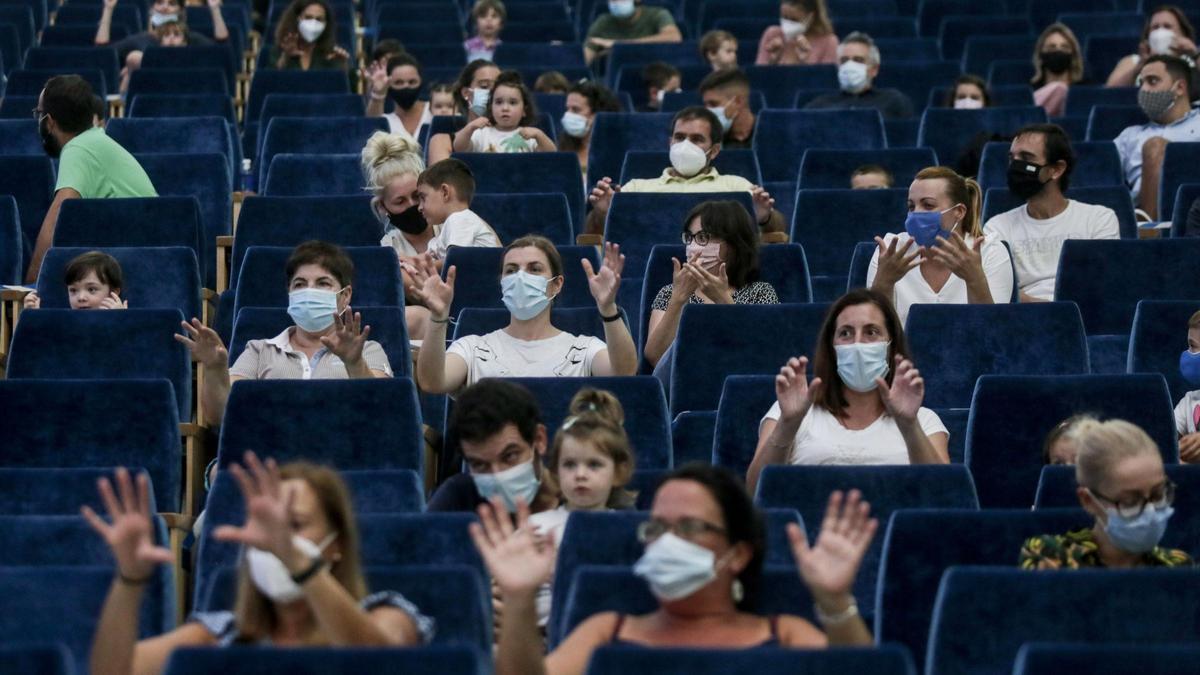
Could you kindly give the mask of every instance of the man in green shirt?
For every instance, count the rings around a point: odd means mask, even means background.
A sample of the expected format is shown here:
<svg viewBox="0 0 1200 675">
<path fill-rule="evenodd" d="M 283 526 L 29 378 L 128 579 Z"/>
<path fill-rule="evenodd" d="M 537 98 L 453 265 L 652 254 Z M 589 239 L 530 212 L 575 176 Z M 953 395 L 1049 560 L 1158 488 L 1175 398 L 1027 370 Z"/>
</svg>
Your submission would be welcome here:
<svg viewBox="0 0 1200 675">
<path fill-rule="evenodd" d="M 672 43 L 682 41 L 682 36 L 670 12 L 664 8 L 643 6 L 642 0 L 607 0 L 608 12 L 598 17 L 589 28 L 584 48 L 586 63 L 591 64 L 594 59 L 604 54 L 617 42 L 644 43 Z"/>
<path fill-rule="evenodd" d="M 62 202 L 68 199 L 89 198 L 150 197 L 158 196 L 148 176 L 131 154 L 107 136 L 102 128 L 94 126 L 94 96 L 92 87 L 76 74 L 50 77 L 41 93 L 35 112 L 44 149 L 50 157 L 60 159 L 54 197 L 40 230 L 26 277 L 28 283 L 36 282 L 42 259 L 52 244 L 57 218 Z"/>
</svg>

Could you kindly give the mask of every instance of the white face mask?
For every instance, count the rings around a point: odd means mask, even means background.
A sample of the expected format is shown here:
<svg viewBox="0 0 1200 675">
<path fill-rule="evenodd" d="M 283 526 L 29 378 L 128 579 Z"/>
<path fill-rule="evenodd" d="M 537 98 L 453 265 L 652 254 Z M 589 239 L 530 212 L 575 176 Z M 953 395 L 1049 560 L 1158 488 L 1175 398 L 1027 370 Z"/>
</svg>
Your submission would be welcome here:
<svg viewBox="0 0 1200 675">
<path fill-rule="evenodd" d="M 577 138 L 583 138 L 587 132 L 589 123 L 589 119 L 583 115 L 570 111 L 565 111 L 560 121 L 564 132 L 570 136 Z"/>
<path fill-rule="evenodd" d="M 299 22 L 298 29 L 305 42 L 314 43 L 323 33 L 326 26 L 326 22 L 316 19 L 306 19 Z"/>
<path fill-rule="evenodd" d="M 531 460 L 502 471 L 490 474 L 470 474 L 478 492 L 483 499 L 488 500 L 498 495 L 502 498 L 509 512 L 517 512 L 516 501 L 519 497 L 529 506 L 540 488 L 540 481 L 535 473 L 534 460 Z"/>
<path fill-rule="evenodd" d="M 1151 31 L 1148 35 L 1147 39 L 1149 48 L 1152 54 L 1161 55 L 1168 54 L 1175 37 L 1175 32 L 1168 28 L 1161 27 Z"/>
<path fill-rule="evenodd" d="M 472 95 L 470 103 L 470 111 L 477 116 L 486 116 L 488 104 L 490 100 L 490 90 L 479 88 L 472 89 Z"/>
<path fill-rule="evenodd" d="M 876 389 L 878 385 L 874 380 L 878 377 L 886 377 L 889 370 L 888 357 L 889 342 L 857 343 L 835 345 L 837 360 L 837 371 L 840 379 L 849 389 L 859 392 L 868 392 Z"/>
<path fill-rule="evenodd" d="M 847 93 L 855 94 L 860 93 L 865 90 L 868 84 L 868 69 L 867 65 L 856 61 L 847 61 L 839 66 L 837 74 L 840 88 Z"/>
<path fill-rule="evenodd" d="M 790 20 L 785 18 L 780 18 L 780 27 L 786 40 L 792 40 L 806 32 L 808 26 L 806 22 Z"/>
<path fill-rule="evenodd" d="M 728 132 L 732 124 L 732 119 L 726 115 L 726 106 L 722 105 L 708 108 L 718 119 L 724 132 Z"/>
<path fill-rule="evenodd" d="M 965 97 L 955 99 L 954 104 L 954 109 L 983 109 L 983 100 Z"/>
<path fill-rule="evenodd" d="M 609 12 L 615 17 L 620 18 L 627 18 L 633 15 L 636 9 L 634 0 L 609 0 L 608 5 Z"/>
<path fill-rule="evenodd" d="M 178 14 L 174 13 L 168 13 L 152 12 L 150 18 L 150 25 L 154 28 L 158 28 L 168 23 L 177 22 L 179 21 Z"/>
<path fill-rule="evenodd" d="M 646 546 L 644 553 L 633 568 L 634 574 L 646 580 L 655 596 L 661 600 L 672 601 L 690 596 L 715 579 L 717 562 L 712 551 L 667 532 Z"/>
<path fill-rule="evenodd" d="M 690 177 L 694 176 L 704 169 L 708 162 L 707 154 L 703 150 L 689 140 L 684 140 L 671 145 L 669 155 L 672 166 L 682 177 Z"/>
<path fill-rule="evenodd" d="M 258 590 L 275 602 L 285 604 L 301 599 L 304 594 L 302 588 L 292 580 L 292 576 L 282 561 L 273 554 L 256 548 L 249 547 L 244 551 L 249 570 L 250 578 Z M 337 532 L 331 532 L 319 545 L 300 535 L 293 535 L 293 545 L 309 558 L 315 559 L 321 555 L 323 551 L 337 536 Z"/>
</svg>

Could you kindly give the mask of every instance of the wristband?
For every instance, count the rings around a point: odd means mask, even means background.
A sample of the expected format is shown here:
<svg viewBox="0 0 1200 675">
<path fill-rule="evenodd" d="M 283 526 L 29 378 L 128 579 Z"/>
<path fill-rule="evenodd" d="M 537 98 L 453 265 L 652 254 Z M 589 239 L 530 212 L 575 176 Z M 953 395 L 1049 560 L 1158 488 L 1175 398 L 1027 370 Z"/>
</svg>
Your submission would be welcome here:
<svg viewBox="0 0 1200 675">
<path fill-rule="evenodd" d="M 608 316 L 601 314 L 602 321 L 606 323 L 616 321 L 622 318 L 619 308 L 614 315 Z"/>
<path fill-rule="evenodd" d="M 387 99 L 387 95 L 377 95 L 372 91 L 370 94 L 370 99 L 378 101 L 383 101 Z"/>
<path fill-rule="evenodd" d="M 323 557 L 318 556 L 312 560 L 311 564 L 308 568 L 301 572 L 292 576 L 292 581 L 300 587 L 324 568 L 326 563 Z"/>
<path fill-rule="evenodd" d="M 856 602 L 852 600 L 848 607 L 839 613 L 832 615 L 827 614 L 823 612 L 819 604 L 814 603 L 815 616 L 822 625 L 827 626 L 834 626 L 839 625 L 859 615 L 859 611 Z"/>
<path fill-rule="evenodd" d="M 440 319 L 434 318 L 431 314 L 430 319 L 431 323 L 442 324 L 450 324 L 450 318 L 448 315 L 445 319 Z"/>
</svg>

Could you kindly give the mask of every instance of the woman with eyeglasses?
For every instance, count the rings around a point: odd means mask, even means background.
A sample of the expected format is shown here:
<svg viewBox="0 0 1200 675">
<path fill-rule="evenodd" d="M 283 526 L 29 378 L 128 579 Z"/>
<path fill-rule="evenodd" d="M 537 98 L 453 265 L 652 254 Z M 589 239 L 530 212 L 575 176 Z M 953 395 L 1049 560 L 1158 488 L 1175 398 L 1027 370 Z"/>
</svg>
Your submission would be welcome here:
<svg viewBox="0 0 1200 675">
<path fill-rule="evenodd" d="M 673 270 L 672 283 L 662 287 L 653 301 L 644 353 L 646 361 L 656 368 L 656 376 L 666 376 L 657 365 L 670 362 L 668 350 L 674 342 L 683 308 L 692 303 L 725 304 L 779 304 L 779 299 L 772 285 L 759 279 L 758 230 L 751 216 L 740 203 L 733 201 L 708 201 L 694 207 L 683 221 L 681 238 L 686 247 L 686 261 L 672 258 Z"/>
<path fill-rule="evenodd" d="M 649 519 L 637 529 L 645 550 L 632 572 L 646 581 L 659 607 L 645 616 L 602 611 L 584 620 L 548 655 L 543 654 L 535 613 L 536 591 L 553 573 L 556 552 L 553 540 L 538 539 L 529 523 L 529 508 L 520 502 L 515 528 L 500 500 L 479 508 L 481 523 L 471 525 L 470 533 L 503 597 L 506 619 L 495 654 L 496 675 L 582 675 L 595 649 L 611 644 L 663 647 L 715 648 L 869 646 L 874 642 L 851 593 L 861 560 L 879 525 L 858 492 L 832 493 L 817 541 L 811 548 L 799 525 L 788 525 L 788 536 L 798 570 L 815 603 L 815 614 L 824 632 L 803 618 L 787 615 L 764 616 L 756 613 L 766 544 L 763 520 L 740 481 L 723 468 L 694 464 L 673 472 L 657 489 Z"/>
<path fill-rule="evenodd" d="M 1095 518 L 1094 526 L 1060 535 L 1043 535 L 1027 539 L 1020 553 L 1020 566 L 1025 569 L 1051 569 L 1165 567 L 1193 566 L 1193 561 L 1186 552 L 1159 547 L 1172 513 L 1176 486 L 1166 477 L 1158 446 L 1140 427 L 1122 420 L 1097 421 L 1089 419 L 1078 423 L 1072 434 L 1078 449 L 1076 463 L 1077 495 L 1082 507 Z"/>
</svg>

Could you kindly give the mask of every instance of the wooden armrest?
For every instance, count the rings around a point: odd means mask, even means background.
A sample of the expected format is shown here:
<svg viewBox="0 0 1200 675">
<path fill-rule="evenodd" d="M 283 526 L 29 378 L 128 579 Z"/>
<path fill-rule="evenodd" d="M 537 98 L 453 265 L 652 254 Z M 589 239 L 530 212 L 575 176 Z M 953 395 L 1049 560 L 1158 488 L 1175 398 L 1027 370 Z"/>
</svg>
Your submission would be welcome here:
<svg viewBox="0 0 1200 675">
<path fill-rule="evenodd" d="M 216 237 L 216 246 L 219 248 L 231 249 L 234 242 L 234 237 L 231 235 L 220 235 Z"/>
<path fill-rule="evenodd" d="M 579 234 L 576 238 L 576 244 L 583 246 L 600 246 L 603 242 L 603 236 L 598 234 Z"/>
<path fill-rule="evenodd" d="M 762 242 L 770 244 L 789 243 L 789 234 L 782 232 L 768 232 L 762 234 Z"/>
<path fill-rule="evenodd" d="M 0 289 L 0 302 L 19 302 L 23 303 L 25 296 L 30 292 L 22 289 Z"/>
<path fill-rule="evenodd" d="M 177 530 L 188 532 L 192 529 L 195 521 L 193 517 L 180 513 L 161 513 L 159 514 L 163 519 L 168 529 Z"/>
<path fill-rule="evenodd" d="M 250 196 L 254 196 L 257 194 L 252 191 L 236 191 L 232 193 L 232 195 L 234 204 L 239 204 L 243 202 L 246 197 Z"/>
<path fill-rule="evenodd" d="M 230 285 L 230 281 L 229 277 L 230 271 L 231 252 L 234 240 L 234 237 L 229 235 L 221 235 L 216 238 L 216 292 L 221 293 L 228 289 Z"/>
<path fill-rule="evenodd" d="M 208 429 L 205 425 L 194 423 L 179 423 L 179 432 L 181 436 L 192 438 L 200 437 Z"/>
</svg>

